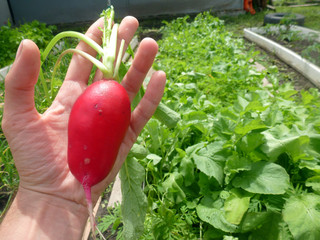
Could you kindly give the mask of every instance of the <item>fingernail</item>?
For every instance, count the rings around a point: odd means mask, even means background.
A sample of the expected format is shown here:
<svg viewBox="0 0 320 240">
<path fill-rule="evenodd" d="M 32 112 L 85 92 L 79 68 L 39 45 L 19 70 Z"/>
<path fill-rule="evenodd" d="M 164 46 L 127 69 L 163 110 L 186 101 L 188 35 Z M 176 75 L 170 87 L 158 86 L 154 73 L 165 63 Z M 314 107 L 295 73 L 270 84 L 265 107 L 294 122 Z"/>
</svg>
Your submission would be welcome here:
<svg viewBox="0 0 320 240">
<path fill-rule="evenodd" d="M 16 54 L 16 58 L 18 58 L 21 54 L 23 46 L 23 41 L 25 40 L 22 40 L 19 46 Z"/>
</svg>

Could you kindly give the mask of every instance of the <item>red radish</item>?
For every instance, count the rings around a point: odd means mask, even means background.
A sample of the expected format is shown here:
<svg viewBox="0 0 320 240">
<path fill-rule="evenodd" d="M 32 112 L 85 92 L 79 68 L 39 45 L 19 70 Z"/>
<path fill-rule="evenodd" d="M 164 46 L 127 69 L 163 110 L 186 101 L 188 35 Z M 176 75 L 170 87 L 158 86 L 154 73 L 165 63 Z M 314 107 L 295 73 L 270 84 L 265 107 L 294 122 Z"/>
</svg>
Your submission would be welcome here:
<svg viewBox="0 0 320 240">
<path fill-rule="evenodd" d="M 100 80 L 90 85 L 76 101 L 74 104 L 70 114 L 68 126 L 68 162 L 70 171 L 83 186 L 86 195 L 93 233 L 95 229 L 95 225 L 92 212 L 91 187 L 104 179 L 110 172 L 115 162 L 119 149 L 130 123 L 131 112 L 130 101 L 127 92 L 118 82 L 111 80 Z"/>
<path fill-rule="evenodd" d="M 129 126 L 131 113 L 130 102 L 127 92 L 117 81 L 101 80 L 89 86 L 85 91 L 77 100 L 74 105 L 70 114 L 68 130 L 68 161 L 69 167 L 72 173 L 83 186 L 90 187 L 96 184 L 105 178 L 111 170 L 116 159 L 120 145 Z"/>
</svg>

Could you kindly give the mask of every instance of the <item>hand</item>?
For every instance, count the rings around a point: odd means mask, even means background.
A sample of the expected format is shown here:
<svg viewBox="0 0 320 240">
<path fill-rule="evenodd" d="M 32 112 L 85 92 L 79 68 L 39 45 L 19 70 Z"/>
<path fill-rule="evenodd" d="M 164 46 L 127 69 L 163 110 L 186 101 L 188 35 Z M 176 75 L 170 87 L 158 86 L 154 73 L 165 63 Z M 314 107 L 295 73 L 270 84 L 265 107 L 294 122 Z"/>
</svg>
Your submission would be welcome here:
<svg viewBox="0 0 320 240">
<path fill-rule="evenodd" d="M 2 127 L 11 149 L 20 178 L 19 192 L 28 192 L 28 194 L 41 194 L 42 198 L 54 198 L 64 202 L 86 205 L 84 192 L 81 185 L 69 171 L 67 163 L 67 123 L 72 106 L 76 100 L 87 87 L 89 75 L 93 65 L 79 55 L 73 56 L 64 81 L 54 101 L 45 113 L 39 114 L 35 108 L 34 99 L 34 87 L 37 81 L 40 67 L 40 55 L 37 47 L 31 40 L 24 40 L 19 47 L 16 59 L 5 81 L 5 100 Z M 92 188 L 93 200 L 95 201 L 108 184 L 114 179 L 137 137 L 156 109 L 163 94 L 166 78 L 165 73 L 160 71 L 153 74 L 144 97 L 132 113 L 130 126 L 120 148 L 116 162 L 112 171 L 106 179 Z M 158 49 L 157 43 L 151 39 L 143 39 L 140 44 L 131 67 L 121 83 L 127 91 L 132 102 L 153 62 Z M 119 42 L 122 37 L 126 44 L 130 42 L 138 26 L 138 21 L 132 17 L 125 17 L 120 25 L 118 34 Z M 99 19 L 88 30 L 85 34 L 100 44 L 102 32 L 98 28 L 103 26 L 103 20 Z M 76 47 L 92 55 L 96 54 L 91 48 L 82 42 Z M 96 74 L 95 80 L 99 80 L 101 75 Z"/>
</svg>

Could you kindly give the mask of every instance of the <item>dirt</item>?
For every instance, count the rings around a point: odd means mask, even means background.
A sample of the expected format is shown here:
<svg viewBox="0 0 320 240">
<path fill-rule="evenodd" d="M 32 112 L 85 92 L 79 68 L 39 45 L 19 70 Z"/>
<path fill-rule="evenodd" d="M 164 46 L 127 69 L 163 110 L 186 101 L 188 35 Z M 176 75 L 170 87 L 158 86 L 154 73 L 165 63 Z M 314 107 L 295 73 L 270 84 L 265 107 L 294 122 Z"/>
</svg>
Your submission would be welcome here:
<svg viewBox="0 0 320 240">
<path fill-rule="evenodd" d="M 308 79 L 300 73 L 284 62 L 280 59 L 274 54 L 270 52 L 268 52 L 262 48 L 256 45 L 253 45 L 255 49 L 260 52 L 260 57 L 264 59 L 267 55 L 267 59 L 263 60 L 268 64 L 266 65 L 274 65 L 278 67 L 279 74 L 280 73 L 283 77 L 279 82 L 281 83 L 289 81 L 291 81 L 294 86 L 296 90 L 300 90 L 304 89 L 307 90 L 311 88 L 316 88 L 316 86 Z M 245 41 L 248 45 L 252 47 L 253 46 L 252 42 L 249 41 L 245 39 Z M 262 65 L 265 63 L 261 63 Z"/>
<path fill-rule="evenodd" d="M 1 190 L 2 192 L 0 194 L 0 223 L 1 223 L 3 219 L 6 212 L 5 212 L 11 204 L 15 196 L 16 192 L 13 193 L 12 196 L 11 196 L 9 191 L 6 191 L 6 188 L 2 188 Z"/>
<path fill-rule="evenodd" d="M 276 42 L 297 53 L 311 62 L 319 67 L 320 67 L 320 43 L 316 43 L 313 41 L 306 39 L 300 39 L 292 41 L 291 41 L 284 39 L 280 39 L 276 36 L 272 35 L 267 35 L 267 37 L 275 42 Z M 314 46 L 319 46 L 318 50 L 314 49 L 310 49 Z"/>
<path fill-rule="evenodd" d="M 7 204 L 9 199 L 9 195 L 5 194 L 1 194 L 0 197 L 0 209 L 1 213 L 0 211 L 1 215 L 3 210 L 4 210 Z"/>
<path fill-rule="evenodd" d="M 320 67 L 320 44 L 310 39 L 303 38 L 302 36 L 298 36 L 296 39 L 290 40 L 284 35 L 281 36 L 277 35 L 273 32 L 273 34 L 265 34 L 264 36 L 277 43 L 291 50 L 319 67 Z M 273 53 L 264 51 L 262 48 L 256 47 L 260 51 L 269 56 L 268 62 L 275 65 L 279 67 L 279 72 L 283 74 L 285 77 L 284 81 L 288 80 L 293 82 L 297 90 L 313 88 L 316 88 L 316 86 L 300 73 L 295 70 L 291 67 L 282 61 L 276 56 Z M 287 32 L 288 36 L 291 35 Z"/>
</svg>

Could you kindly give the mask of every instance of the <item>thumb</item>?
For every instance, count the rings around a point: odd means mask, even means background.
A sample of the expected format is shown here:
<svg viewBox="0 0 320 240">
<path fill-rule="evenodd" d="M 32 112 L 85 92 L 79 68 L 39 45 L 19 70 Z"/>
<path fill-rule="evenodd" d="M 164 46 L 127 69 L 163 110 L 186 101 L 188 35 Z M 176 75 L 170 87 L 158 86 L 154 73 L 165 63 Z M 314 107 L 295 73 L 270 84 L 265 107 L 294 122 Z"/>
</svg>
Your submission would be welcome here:
<svg viewBox="0 0 320 240">
<path fill-rule="evenodd" d="M 20 44 L 17 53 L 16 58 L 5 80 L 5 87 L 4 110 L 4 114 L 8 117 L 18 114 L 30 113 L 35 111 L 34 95 L 34 88 L 37 81 L 40 69 L 40 53 L 38 48 L 36 44 L 30 40 L 23 40 Z"/>
</svg>

